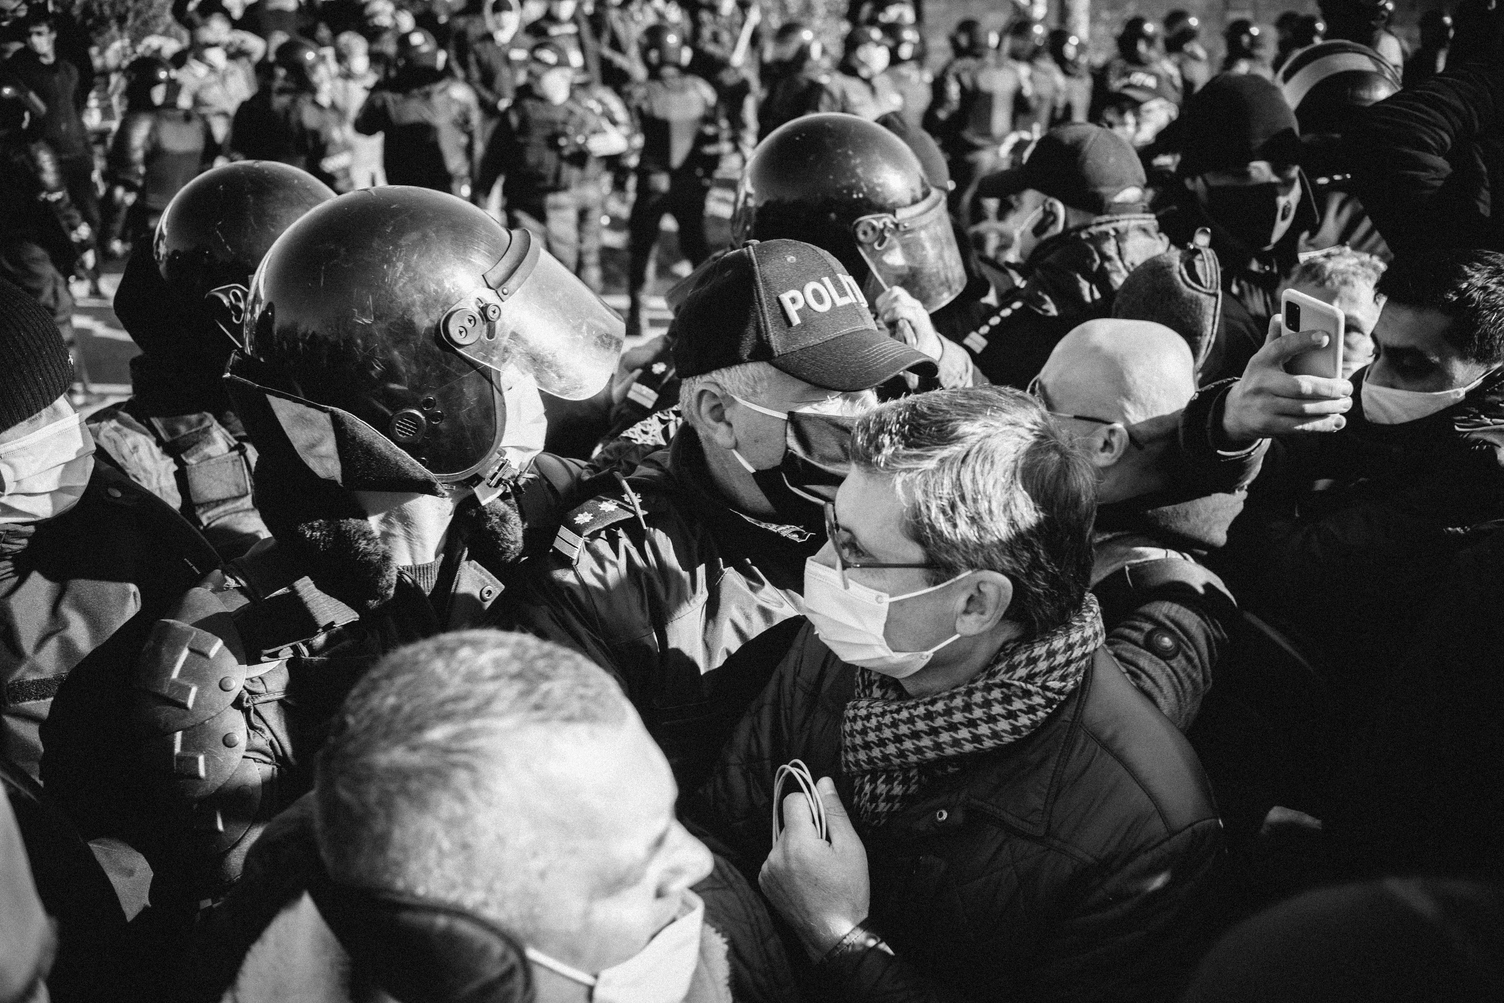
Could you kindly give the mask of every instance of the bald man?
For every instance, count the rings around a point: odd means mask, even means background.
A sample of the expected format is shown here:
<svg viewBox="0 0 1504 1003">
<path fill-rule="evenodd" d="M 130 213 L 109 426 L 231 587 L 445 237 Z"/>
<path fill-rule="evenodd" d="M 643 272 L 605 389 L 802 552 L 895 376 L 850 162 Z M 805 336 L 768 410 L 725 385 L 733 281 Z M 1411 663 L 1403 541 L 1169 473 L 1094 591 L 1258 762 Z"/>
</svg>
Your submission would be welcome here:
<svg viewBox="0 0 1504 1003">
<path fill-rule="evenodd" d="M 1137 686 L 1183 731 L 1193 722 L 1237 612 L 1223 581 L 1201 564 L 1200 558 L 1225 544 L 1227 527 L 1242 505 L 1242 489 L 1258 467 L 1247 455 L 1209 470 L 1190 468 L 1177 446 L 1181 411 L 1196 392 L 1195 365 L 1185 339 L 1166 326 L 1146 321 L 1103 319 L 1080 324 L 1058 343 L 1031 388 L 1096 466 L 1099 483 L 1099 505 L 1094 534 L 1095 559 L 1092 581 L 1108 631 L 1108 647 Z"/>
</svg>

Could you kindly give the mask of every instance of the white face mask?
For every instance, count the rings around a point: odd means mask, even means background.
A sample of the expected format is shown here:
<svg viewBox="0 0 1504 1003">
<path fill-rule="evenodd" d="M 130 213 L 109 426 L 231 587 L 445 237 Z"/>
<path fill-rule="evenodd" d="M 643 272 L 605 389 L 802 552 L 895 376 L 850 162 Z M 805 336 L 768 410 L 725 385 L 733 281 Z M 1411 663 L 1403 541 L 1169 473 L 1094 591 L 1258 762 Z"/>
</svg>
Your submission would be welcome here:
<svg viewBox="0 0 1504 1003">
<path fill-rule="evenodd" d="M 685 892 L 687 910 L 656 934 L 644 949 L 632 957 L 593 976 L 557 960 L 531 947 L 524 948 L 529 960 L 572 981 L 592 988 L 588 999 L 593 1003 L 682 1003 L 690 988 L 699 960 L 704 914 L 704 902 L 691 892 Z"/>
<path fill-rule="evenodd" d="M 548 426 L 548 418 L 535 382 L 530 376 L 517 376 L 507 388 L 504 397 L 506 407 L 505 422 L 500 447 L 501 453 L 519 470 L 526 470 L 544 447 Z M 503 492 L 503 486 L 492 487 L 481 482 L 473 491 L 482 505 L 488 504 Z"/>
<path fill-rule="evenodd" d="M 1465 387 L 1433 392 L 1414 391 L 1382 386 L 1368 382 L 1366 373 L 1361 395 L 1364 418 L 1373 424 L 1394 425 L 1415 421 L 1439 412 L 1459 402 L 1490 374 L 1486 373 Z"/>
<path fill-rule="evenodd" d="M 912 675 L 926 665 L 935 653 L 960 638 L 958 633 L 928 650 L 908 652 L 893 651 L 885 638 L 885 627 L 890 604 L 936 591 L 972 573 L 967 571 L 939 585 L 896 596 L 852 582 L 843 587 L 840 572 L 811 558 L 806 561 L 803 598 L 804 612 L 823 643 L 842 661 L 900 680 Z"/>
<path fill-rule="evenodd" d="M 64 514 L 77 504 L 92 474 L 95 444 L 80 414 L 70 414 L 19 439 L 0 445 L 0 526 L 35 523 Z"/>
</svg>

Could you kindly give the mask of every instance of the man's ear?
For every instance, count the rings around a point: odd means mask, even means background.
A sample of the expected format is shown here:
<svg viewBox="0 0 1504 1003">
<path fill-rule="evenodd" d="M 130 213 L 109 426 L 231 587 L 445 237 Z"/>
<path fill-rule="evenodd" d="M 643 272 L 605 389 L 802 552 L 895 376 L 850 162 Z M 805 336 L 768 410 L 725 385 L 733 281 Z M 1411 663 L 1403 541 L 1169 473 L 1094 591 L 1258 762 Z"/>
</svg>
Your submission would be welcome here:
<svg viewBox="0 0 1504 1003">
<path fill-rule="evenodd" d="M 1059 234 L 1065 229 L 1067 216 L 1065 207 L 1060 200 L 1053 198 L 1045 198 L 1039 220 L 1031 231 L 1036 238 L 1043 239 Z"/>
<path fill-rule="evenodd" d="M 1086 448 L 1088 457 L 1096 468 L 1105 470 L 1115 465 L 1125 454 L 1130 444 L 1126 428 L 1121 424 L 1115 423 L 1110 425 L 1103 426 L 1094 434 L 1081 441 Z"/>
<path fill-rule="evenodd" d="M 958 600 L 955 625 L 955 633 L 965 636 L 979 635 L 991 629 L 1003 620 L 1011 605 L 1013 594 L 1013 583 L 1008 577 L 996 572 L 983 570 L 974 572 Z"/>
<path fill-rule="evenodd" d="M 723 449 L 731 449 L 739 445 L 735 431 L 726 412 L 724 391 L 715 383 L 708 383 L 697 388 L 689 400 L 681 402 L 686 420 L 704 437 Z"/>
</svg>

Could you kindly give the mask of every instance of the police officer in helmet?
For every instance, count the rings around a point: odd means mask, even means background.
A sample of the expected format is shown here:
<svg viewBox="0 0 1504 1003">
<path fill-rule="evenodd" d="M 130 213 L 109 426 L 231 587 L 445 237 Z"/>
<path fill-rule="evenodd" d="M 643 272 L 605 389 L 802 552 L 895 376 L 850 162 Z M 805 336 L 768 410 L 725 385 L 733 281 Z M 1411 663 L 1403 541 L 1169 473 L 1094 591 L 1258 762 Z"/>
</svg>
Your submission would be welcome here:
<svg viewBox="0 0 1504 1003">
<path fill-rule="evenodd" d="M 270 817 L 309 788 L 307 769 L 327 718 L 373 660 L 402 642 L 481 622 L 503 593 L 500 575 L 520 554 L 531 469 L 547 430 L 540 392 L 577 400 L 597 392 L 614 369 L 624 336 L 621 321 L 524 231 L 507 231 L 479 209 L 451 195 L 395 185 L 326 201 L 297 222 L 272 246 L 250 285 L 242 343 L 226 369 L 230 395 L 258 452 L 256 499 L 275 541 L 211 575 L 179 598 L 134 662 L 80 680 L 45 774 L 84 831 L 107 832 L 140 849 L 189 913 L 236 881 L 246 850 Z"/>
<path fill-rule="evenodd" d="M 293 37 L 279 45 L 272 60 L 270 85 L 262 87 L 236 110 L 229 138 L 229 149 L 240 159 L 275 160 L 305 170 L 338 193 L 352 190 L 350 173 L 353 156 L 341 115 L 326 102 L 333 71 L 318 47 L 305 39 Z"/>
<path fill-rule="evenodd" d="M 801 117 L 775 131 L 756 148 L 741 181 L 732 231 L 736 242 L 785 238 L 807 241 L 832 253 L 858 281 L 881 319 L 895 334 L 939 362 L 941 382 L 948 386 L 964 385 L 975 378 L 965 352 L 944 336 L 943 311 L 963 297 L 969 281 L 943 191 L 930 185 L 915 154 L 896 135 L 879 125 L 847 115 L 823 114 Z"/>
<path fill-rule="evenodd" d="M 310 209 L 334 197 L 334 192 L 304 171 L 273 161 L 246 161 L 215 168 L 192 181 L 173 197 L 156 228 L 153 243 L 139 245 L 129 260 L 113 303 L 117 316 L 143 353 L 131 361 L 133 398 L 98 412 L 89 419 L 102 458 L 179 511 L 216 549 L 222 560 L 236 559 L 269 533 L 252 499 L 252 472 L 257 455 L 226 393 L 221 376 L 232 351 L 239 346 L 246 291 L 256 267 L 280 233 Z"/>
</svg>

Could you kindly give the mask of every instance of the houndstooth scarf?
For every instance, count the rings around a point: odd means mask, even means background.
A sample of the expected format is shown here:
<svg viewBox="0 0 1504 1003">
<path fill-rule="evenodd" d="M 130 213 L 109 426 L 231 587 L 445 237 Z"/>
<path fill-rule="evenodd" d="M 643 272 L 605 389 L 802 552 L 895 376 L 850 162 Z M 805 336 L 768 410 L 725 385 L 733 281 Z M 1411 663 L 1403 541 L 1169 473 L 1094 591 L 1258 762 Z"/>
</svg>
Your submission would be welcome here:
<svg viewBox="0 0 1504 1003">
<path fill-rule="evenodd" d="M 1028 735 L 1078 686 L 1095 651 L 1106 637 L 1096 597 L 1087 592 L 1084 603 L 1068 624 L 1040 637 L 1012 642 L 1002 647 L 986 670 L 961 686 L 928 697 L 910 698 L 897 680 L 866 669 L 858 669 L 855 697 L 846 705 L 842 727 L 842 768 L 855 781 L 856 811 L 867 826 L 877 825 L 909 801 L 926 781 L 960 769 L 959 757 L 1007 745 Z"/>
</svg>

